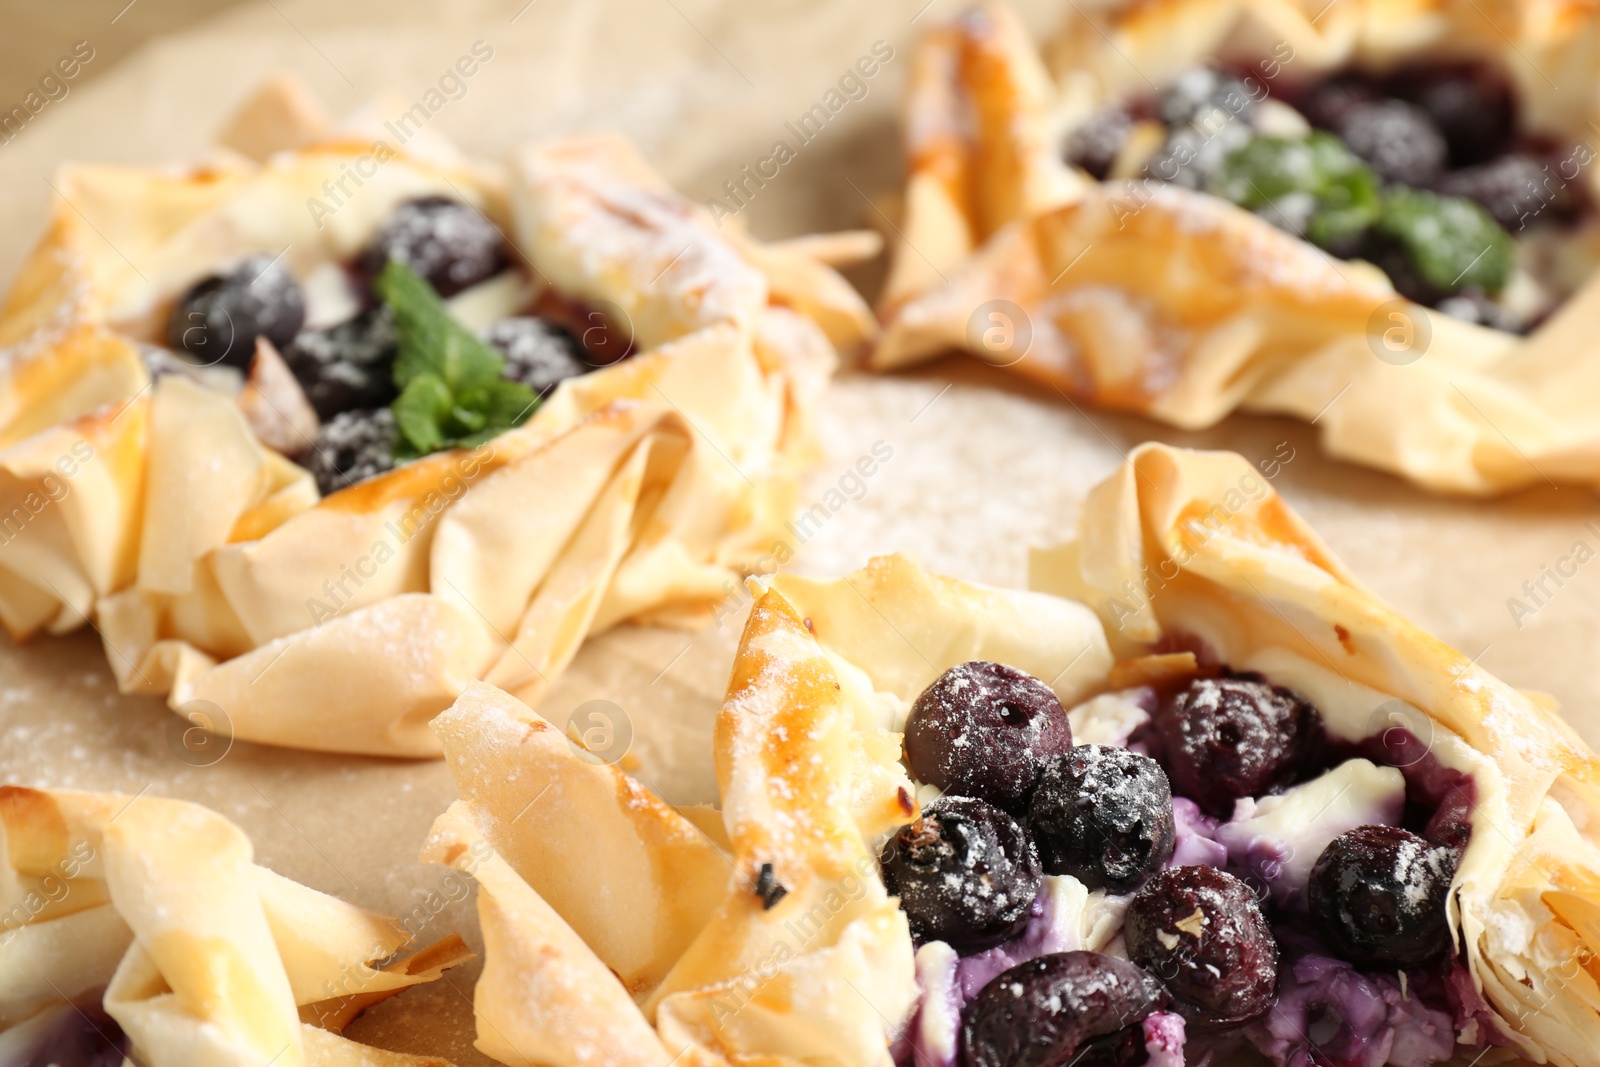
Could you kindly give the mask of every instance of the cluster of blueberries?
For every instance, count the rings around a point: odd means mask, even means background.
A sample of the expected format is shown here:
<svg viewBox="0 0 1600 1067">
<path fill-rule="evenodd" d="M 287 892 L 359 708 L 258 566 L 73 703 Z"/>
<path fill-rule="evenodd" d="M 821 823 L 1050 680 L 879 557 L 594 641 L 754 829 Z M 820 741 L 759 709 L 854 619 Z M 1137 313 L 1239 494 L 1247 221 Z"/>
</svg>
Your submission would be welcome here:
<svg viewBox="0 0 1600 1067">
<path fill-rule="evenodd" d="M 1154 121 L 1166 128 L 1165 140 L 1143 166 L 1144 178 L 1221 195 L 1341 257 L 1367 259 L 1384 269 L 1403 296 L 1451 315 L 1520 333 L 1536 324 L 1491 298 L 1508 278 L 1510 237 L 1532 224 L 1568 221 L 1585 208 L 1577 173 L 1593 154 L 1576 157 L 1519 130 L 1515 96 L 1505 77 L 1479 62 L 1410 66 L 1384 75 L 1349 73 L 1286 90 L 1271 106 L 1295 109 L 1312 134 L 1260 128 L 1261 82 L 1210 68 L 1187 69 L 1151 99 L 1110 107 L 1089 118 L 1066 142 L 1065 159 L 1101 180 L 1109 175 L 1137 122 Z"/>
<path fill-rule="evenodd" d="M 248 371 L 259 336 L 268 339 L 281 353 L 322 423 L 319 433 L 298 458 L 315 476 L 324 495 L 394 467 L 396 427 L 388 406 L 398 394 L 392 368 L 400 345 L 394 313 L 372 293 L 372 282 L 394 258 L 426 280 L 441 297 L 448 298 L 504 272 L 511 263 L 500 231 L 473 206 L 441 196 L 404 201 L 346 269 L 353 291 L 361 295 L 362 307 L 352 318 L 326 328 L 306 329 L 306 294 L 280 258 L 253 256 L 196 283 L 176 302 L 167 324 L 169 349 L 202 366 L 222 364 Z M 561 381 L 593 369 L 577 339 L 549 318 L 518 314 L 492 323 L 481 338 L 506 356 L 504 375 L 543 394 Z"/>
<path fill-rule="evenodd" d="M 913 777 L 943 793 L 886 843 L 880 859 L 884 882 L 900 901 L 917 942 L 943 941 L 964 956 L 1000 945 L 1024 931 L 1045 874 L 1072 876 L 1091 889 L 1131 895 L 1123 924 L 1128 961 L 1088 951 L 1046 955 L 1014 967 L 992 980 L 964 1011 L 961 1060 L 970 1067 L 1029 1062 L 1022 1049 L 1048 1050 L 1051 1064 L 1092 1052 L 1089 1063 L 1142 1063 L 1141 1020 L 1170 1005 L 1197 1032 L 1218 1032 L 1258 1017 L 1274 1003 L 1279 949 L 1255 889 L 1236 875 L 1211 866 L 1171 866 L 1176 834 L 1172 786 L 1213 815 L 1226 816 L 1238 798 L 1262 796 L 1315 773 L 1321 718 L 1301 696 L 1251 675 L 1198 676 L 1163 697 L 1140 741 L 1161 758 L 1110 745 L 1073 745 L 1068 715 L 1048 685 L 1010 666 L 975 660 L 946 671 L 915 700 L 905 730 L 905 756 Z M 1460 853 L 1401 828 L 1374 824 L 1351 829 L 1329 844 L 1313 868 L 1309 896 L 1311 927 L 1334 956 L 1389 972 L 1442 959 L 1450 950 L 1445 901 Z"/>
</svg>

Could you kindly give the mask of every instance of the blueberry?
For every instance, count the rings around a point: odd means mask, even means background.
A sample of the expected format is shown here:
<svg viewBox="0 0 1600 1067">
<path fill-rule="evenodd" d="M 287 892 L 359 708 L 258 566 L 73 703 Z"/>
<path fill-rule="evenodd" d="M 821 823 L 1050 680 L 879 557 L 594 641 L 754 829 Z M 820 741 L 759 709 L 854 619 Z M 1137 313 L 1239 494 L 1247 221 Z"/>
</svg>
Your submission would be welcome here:
<svg viewBox="0 0 1600 1067">
<path fill-rule="evenodd" d="M 913 933 L 920 942 L 941 940 L 965 955 L 1012 938 L 1025 928 L 1042 880 L 1038 854 L 1027 830 L 1004 812 L 976 798 L 945 796 L 928 805 L 916 822 L 904 827 L 885 844 L 880 860 L 887 891 L 899 897 Z"/>
<path fill-rule="evenodd" d="M 1472 832 L 1472 814 L 1475 804 L 1476 790 L 1470 778 L 1458 775 L 1460 780 L 1439 799 L 1438 804 L 1424 826 L 1423 836 L 1436 845 L 1442 845 L 1460 851 L 1465 849 L 1470 840 Z"/>
<path fill-rule="evenodd" d="M 1376 237 L 1397 242 L 1423 286 L 1442 297 L 1471 287 L 1497 294 L 1510 279 L 1516 250 L 1511 237 L 1482 206 L 1464 198 L 1444 196 L 1425 190 L 1392 187 L 1385 195 L 1382 211 L 1372 231 Z"/>
<path fill-rule="evenodd" d="M 1320 855 L 1310 874 L 1309 903 L 1314 927 L 1333 952 L 1354 964 L 1388 968 L 1418 966 L 1445 954 L 1452 947 L 1445 908 L 1460 853 L 1397 827 L 1370 825 L 1355 828 L 1334 839 Z"/>
<path fill-rule="evenodd" d="M 1147 162 L 1145 172 L 1147 176 L 1195 190 L 1203 190 L 1233 154 L 1251 142 L 1252 134 L 1247 124 L 1234 119 L 1218 109 L 1211 109 L 1204 113 L 1211 125 L 1202 127 L 1192 124 L 1173 130 L 1164 145 Z"/>
<path fill-rule="evenodd" d="M 1175 127 L 1200 120 L 1207 109 L 1216 108 L 1246 123 L 1254 113 L 1256 102 L 1245 83 L 1239 79 L 1206 67 L 1196 67 L 1180 72 L 1157 97 L 1156 114 L 1168 127 Z"/>
<path fill-rule="evenodd" d="M 1076 951 L 1043 955 L 1004 971 L 986 984 L 963 1013 L 960 1041 L 961 1067 L 1110 1067 L 1145 1062 L 1141 1021 L 1166 1006 L 1170 998 L 1159 981 L 1130 962 L 1096 952 Z"/>
<path fill-rule="evenodd" d="M 225 363 L 247 371 L 254 354 L 256 339 L 263 336 L 280 348 L 291 341 L 305 320 L 305 302 L 301 289 L 287 269 L 270 255 L 249 257 L 228 272 L 211 275 L 194 285 L 174 306 L 166 326 L 169 347 L 187 352 L 203 365 Z"/>
<path fill-rule="evenodd" d="M 1376 102 L 1381 98 L 1378 89 L 1369 81 L 1357 75 L 1342 75 L 1316 85 L 1297 101 L 1297 107 L 1313 127 L 1326 130 L 1338 130 L 1353 111 Z"/>
<path fill-rule="evenodd" d="M 1384 183 L 1423 188 L 1431 186 L 1445 171 L 1449 146 L 1423 110 L 1402 101 L 1390 99 L 1352 107 L 1335 130 L 1354 154 L 1367 161 Z"/>
<path fill-rule="evenodd" d="M 283 352 L 285 362 L 295 375 L 319 417 L 326 422 L 342 412 L 386 406 L 397 396 L 392 367 L 398 351 L 398 335 L 392 309 L 381 305 L 328 330 L 303 330 Z"/>
<path fill-rule="evenodd" d="M 1252 138 L 1250 123 L 1256 103 L 1243 81 L 1207 68 L 1192 68 L 1183 72 L 1159 94 L 1155 109 L 1159 118 L 1169 127 L 1167 141 L 1151 157 L 1145 168 L 1146 177 L 1196 190 L 1204 189 L 1211 177 L 1232 153 L 1243 147 Z"/>
<path fill-rule="evenodd" d="M 1320 727 L 1316 711 L 1297 694 L 1250 675 L 1229 675 L 1216 678 L 1197 678 L 1158 708 L 1153 724 L 1169 779 L 1176 793 L 1194 800 L 1211 815 L 1227 818 L 1238 798 L 1259 796 L 1289 782 L 1306 759 Z"/>
<path fill-rule="evenodd" d="M 441 297 L 448 297 L 502 272 L 508 262 L 501 233 L 478 209 L 459 201 L 436 196 L 403 202 L 358 257 L 358 271 L 370 280 L 376 278 L 390 258 L 396 259 L 425 279 Z"/>
<path fill-rule="evenodd" d="M 1115 107 L 1105 109 L 1091 116 L 1069 135 L 1065 155 L 1067 162 L 1086 171 L 1099 181 L 1106 179 L 1126 138 L 1133 128 L 1133 118 L 1125 108 Z"/>
<path fill-rule="evenodd" d="M 394 449 L 397 438 L 397 428 L 392 412 L 387 408 L 341 412 L 323 425 L 301 461 L 314 476 L 321 492 L 324 496 L 389 470 L 395 466 Z"/>
<path fill-rule="evenodd" d="M 132 1050 L 132 1042 L 117 1022 L 105 1012 L 98 998 L 84 998 L 77 1004 L 63 1002 L 43 1010 L 28 1020 L 26 1026 L 9 1030 L 1 1041 L 0 1061 L 8 1067 L 120 1067 L 124 1064 L 143 1062 Z"/>
<path fill-rule="evenodd" d="M 507 357 L 503 377 L 522 383 L 542 395 L 566 379 L 583 375 L 594 368 L 585 361 L 583 347 L 569 333 L 545 319 L 529 316 L 518 316 L 498 320 L 484 331 L 482 339 Z"/>
<path fill-rule="evenodd" d="M 1549 221 L 1572 215 L 1578 205 L 1578 199 L 1572 189 L 1546 164 L 1528 154 L 1508 154 L 1490 162 L 1456 171 L 1444 177 L 1438 184 L 1438 191 L 1449 196 L 1463 197 L 1477 203 L 1488 211 L 1502 227 L 1515 233 L 1540 218 Z"/>
<path fill-rule="evenodd" d="M 1399 294 L 1419 304 L 1430 307 L 1438 306 L 1449 294 L 1430 283 L 1419 269 L 1404 245 L 1395 239 L 1374 231 L 1368 231 L 1362 239 L 1358 255 L 1381 269 L 1388 277 Z"/>
<path fill-rule="evenodd" d="M 935 785 L 947 793 L 978 797 L 1021 817 L 1026 813 L 1029 798 L 1046 761 L 1071 749 L 1071 728 L 1064 709 L 1048 685 L 1015 668 L 987 661 L 972 661 L 949 669 L 918 696 L 911 709 L 905 729 L 905 747 L 909 768 L 919 781 Z"/>
<path fill-rule="evenodd" d="M 1202 170 L 1198 163 L 1204 140 L 1195 130 L 1184 127 L 1169 133 L 1167 140 L 1147 159 L 1143 173 L 1147 178 L 1198 190 L 1208 182 L 1212 172 Z"/>
<path fill-rule="evenodd" d="M 1155 760 L 1115 746 L 1083 745 L 1048 766 L 1033 796 L 1029 821 L 1046 872 L 1053 875 L 1072 875 L 1091 889 L 1104 888 L 1115 893 L 1129 892 L 1171 858 L 1176 837 L 1171 791 L 1166 775 Z"/>
<path fill-rule="evenodd" d="M 1272 1004 L 1276 986 L 1278 948 L 1252 891 L 1244 881 L 1210 866 L 1184 866 L 1167 869 L 1145 884 L 1133 898 L 1125 915 L 1124 937 L 1130 959 L 1161 979 L 1174 998 L 1175 1010 L 1195 1024 L 1218 1027 L 1237 1024 L 1260 1015 Z"/>
<path fill-rule="evenodd" d="M 1515 102 L 1510 84 L 1505 77 L 1483 63 L 1460 63 L 1411 68 L 1394 77 L 1390 83 L 1393 94 L 1420 107 L 1447 140 L 1452 166 L 1461 167 L 1487 161 L 1508 148 L 1515 133 Z"/>
</svg>

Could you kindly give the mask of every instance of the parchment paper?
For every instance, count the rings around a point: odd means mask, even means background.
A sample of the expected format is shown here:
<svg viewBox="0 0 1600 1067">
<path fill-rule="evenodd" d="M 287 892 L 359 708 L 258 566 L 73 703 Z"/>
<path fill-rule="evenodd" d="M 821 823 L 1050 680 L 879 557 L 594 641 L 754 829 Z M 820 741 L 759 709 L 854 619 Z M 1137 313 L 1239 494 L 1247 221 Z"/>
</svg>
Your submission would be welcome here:
<svg viewBox="0 0 1600 1067">
<path fill-rule="evenodd" d="M 451 4 L 448 14 L 420 1 L 343 4 L 280 1 L 248 6 L 189 33 L 153 44 L 43 113 L 0 156 L 0 276 L 8 279 L 36 235 L 54 165 L 64 157 L 156 165 L 203 150 L 221 119 L 263 74 L 295 70 L 339 113 L 387 92 L 398 116 L 480 39 L 495 55 L 429 123 L 473 153 L 497 154 L 532 136 L 605 126 L 625 131 L 687 194 L 704 201 L 795 134 L 786 129 L 882 39 L 896 55 L 761 189 L 738 214 L 762 237 L 873 224 L 899 181 L 894 113 L 909 42 L 924 22 L 954 8 L 945 0 L 863 4 L 856 0 L 773 0 L 757 5 L 707 0 L 546 0 Z M 1321 458 L 1311 429 L 1284 421 L 1243 417 L 1207 433 L 1182 433 L 1143 420 L 1083 411 L 968 360 L 950 359 L 909 377 L 841 377 L 821 419 L 830 458 L 811 483 L 829 518 L 797 548 L 791 567 L 818 575 L 846 572 L 876 553 L 909 550 L 934 569 L 987 582 L 1021 584 L 1027 547 L 1069 535 L 1084 491 L 1110 471 L 1129 447 L 1147 438 L 1280 459 L 1275 484 L 1371 586 L 1400 609 L 1513 684 L 1554 694 L 1591 745 L 1599 742 L 1600 561 L 1600 499 L 1548 486 L 1488 504 L 1431 497 L 1395 479 Z M 179 758 L 182 723 L 159 701 L 118 696 L 94 632 L 0 647 L 0 781 L 181 796 L 215 806 L 252 834 L 260 861 L 313 887 L 401 916 L 428 942 L 457 930 L 478 946 L 470 901 L 432 911 L 425 894 L 443 886 L 442 872 L 414 861 L 427 827 L 454 795 L 442 765 L 333 757 L 237 744 L 210 767 Z M 628 764 L 673 803 L 714 800 L 708 740 L 745 606 L 735 596 L 717 627 L 695 635 L 628 628 L 593 641 L 539 709 L 558 725 L 583 701 L 606 698 L 626 710 L 636 735 Z M 471 966 L 371 1010 L 350 1034 L 383 1047 L 447 1055 L 463 1066 L 490 1062 L 471 1050 Z M 848 473 L 879 441 L 893 453 L 869 479 Z M 1022 5 L 1036 28 L 1052 24 L 1051 3 Z M 85 25 L 85 39 L 115 27 Z"/>
</svg>

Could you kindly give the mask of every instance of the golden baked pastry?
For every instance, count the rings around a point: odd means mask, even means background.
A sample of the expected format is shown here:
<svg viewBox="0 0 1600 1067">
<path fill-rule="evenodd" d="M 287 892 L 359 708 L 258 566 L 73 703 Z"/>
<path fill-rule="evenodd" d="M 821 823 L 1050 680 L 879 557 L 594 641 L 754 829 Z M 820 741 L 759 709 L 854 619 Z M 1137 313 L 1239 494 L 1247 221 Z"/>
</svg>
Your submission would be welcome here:
<svg viewBox="0 0 1600 1067">
<path fill-rule="evenodd" d="M 425 722 L 478 677 L 533 699 L 593 632 L 633 618 L 690 624 L 706 618 L 745 566 L 766 551 L 792 507 L 798 477 L 815 457 L 809 415 L 836 362 L 836 346 L 858 343 L 873 325 L 856 293 L 810 247 L 722 236 L 614 136 L 576 137 L 523 149 L 504 172 L 466 163 L 422 136 L 395 148 L 383 128 L 301 131 L 292 150 L 272 150 L 307 108 L 278 84 L 227 135 L 260 162 L 229 153 L 186 171 L 67 167 L 48 229 L 0 314 L 0 527 L 0 618 L 14 638 L 96 624 L 123 691 L 161 694 L 241 739 L 307 748 L 415 757 L 439 754 Z M 307 326 L 288 343 L 261 335 L 252 357 L 231 345 L 241 316 L 267 314 L 240 302 L 266 277 L 304 306 Z M 248 361 L 249 378 L 217 389 L 222 329 L 225 361 Z M 317 478 L 272 447 L 304 435 L 322 419 L 302 456 Z M 363 313 L 360 279 L 375 274 L 386 305 Z M 373 248 L 418 268 L 411 276 L 372 265 Z M 467 328 L 491 323 L 506 356 L 496 355 Z M 459 292 L 458 265 L 491 275 Z M 150 346 L 157 337 L 197 355 L 186 361 Z"/>
<path fill-rule="evenodd" d="M 1424 1067 L 1456 1056 L 1586 1065 L 1600 1033 L 1600 998 L 1589 970 L 1600 942 L 1600 854 L 1594 835 L 1600 762 L 1556 715 L 1410 624 L 1366 590 L 1242 457 L 1146 445 L 1088 497 L 1077 539 L 1033 557 L 1033 593 L 1009 592 L 933 576 L 894 556 L 836 582 L 781 575 L 759 583 L 715 736 L 722 826 L 673 810 L 490 687 L 475 684 L 436 723 L 462 797 L 435 825 L 423 857 L 461 867 L 473 846 L 493 851 L 477 873 L 488 963 L 478 987 L 479 1047 L 505 1064 L 1006 1063 L 1028 1041 L 1068 1062 L 1092 1047 L 1172 1067 L 1249 1042 L 1279 1065 L 1330 1062 Z M 1030 775 L 1019 794 L 1006 794 L 1019 767 Z"/>
<path fill-rule="evenodd" d="M 253 863 L 251 842 L 235 824 L 199 804 L 157 797 L 31 789 L 0 786 L 0 905 L 0 1054 L 8 1063 L 107 1062 L 112 1054 L 151 1067 L 282 1064 L 363 1067 L 448 1067 L 446 1060 L 374 1050 L 338 1035 L 361 1010 L 470 958 L 458 936 L 380 966 L 409 940 L 397 923 L 300 885 Z"/>
<path fill-rule="evenodd" d="M 1413 625 L 1367 590 L 1246 460 L 1228 453 L 1197 453 L 1146 444 L 1088 498 L 1077 541 L 1034 554 L 1030 586 L 1089 603 L 1099 613 L 1118 653 L 1195 642 L 1239 670 L 1255 671 L 1304 695 L 1319 709 L 1326 731 L 1339 740 L 1376 742 L 1407 774 L 1407 785 L 1429 773 L 1469 778 L 1471 835 L 1451 886 L 1449 924 L 1475 989 L 1483 998 L 1482 1026 L 1498 1028 L 1505 1044 L 1533 1062 L 1582 1065 L 1600 1038 L 1600 992 L 1587 972 L 1600 946 L 1600 851 L 1595 834 L 1600 762 L 1543 698 L 1519 692 Z"/>
<path fill-rule="evenodd" d="M 1140 413 L 1187 430 L 1213 425 L 1235 409 L 1314 421 L 1330 454 L 1400 474 L 1434 490 L 1484 495 L 1542 482 L 1596 483 L 1600 457 L 1589 324 L 1599 303 L 1593 222 L 1553 223 L 1593 198 L 1594 46 L 1600 23 L 1591 12 L 1513 3 L 1491 15 L 1470 3 L 1430 5 L 1174 2 L 1062 8 L 1063 28 L 1039 50 L 1006 6 L 984 2 L 924 34 L 913 59 L 905 125 L 908 178 L 901 235 L 879 311 L 886 327 L 871 364 L 886 371 L 961 348 L 1087 404 Z M 1454 71 L 1463 63 L 1491 70 L 1502 95 L 1460 104 L 1475 88 L 1466 75 L 1449 84 L 1465 138 L 1496 126 L 1498 104 L 1521 112 L 1507 154 L 1438 176 L 1441 153 L 1456 153 L 1407 100 L 1364 101 L 1361 124 L 1335 111 L 1340 92 L 1359 97 L 1384 77 L 1399 85 L 1419 63 Z M 1236 77 L 1237 102 L 1200 101 L 1216 122 L 1166 127 L 1160 112 L 1190 78 Z M 1416 165 L 1424 191 L 1380 189 L 1372 168 L 1283 102 L 1331 113 L 1377 167 Z M 1295 187 L 1297 169 L 1327 165 L 1329 201 L 1360 215 L 1359 225 L 1323 202 Z M 1105 181 L 1063 159 L 1073 148 L 1091 154 Z M 1492 263 L 1495 293 L 1486 295 L 1474 279 Z M 1517 316 L 1525 337 L 1489 325 Z M 1418 296 L 1427 288 L 1437 308 L 1425 308 L 1395 289 Z M 1305 86 L 1332 85 L 1320 105 Z M 1117 129 L 1099 145 L 1109 108 Z M 1488 236 L 1469 246 L 1465 227 Z M 1443 200 L 1432 189 L 1467 191 Z"/>
<path fill-rule="evenodd" d="M 587 755 L 509 695 L 475 682 L 434 724 L 462 798 L 437 820 L 422 859 L 475 869 L 487 962 L 475 994 L 480 1049 L 505 1064 L 524 1065 L 802 1062 L 881 1063 L 915 1000 L 912 945 L 905 920 L 876 875 L 876 850 L 883 836 L 915 813 L 911 784 L 899 764 L 893 698 L 873 685 L 919 686 L 937 672 L 928 664 L 872 655 L 896 638 L 864 601 L 850 633 L 862 660 L 893 672 L 879 679 L 818 644 L 779 594 L 760 599 L 745 634 L 715 738 L 722 826 L 707 833 L 614 767 Z M 927 576 L 901 562 L 893 602 L 876 604 L 916 640 L 927 639 L 951 657 L 991 656 L 1050 670 L 1069 699 L 1111 664 L 1103 635 L 1089 610 L 1054 598 L 986 589 Z M 1083 655 L 1066 673 L 1054 661 L 1064 637 Z"/>
</svg>

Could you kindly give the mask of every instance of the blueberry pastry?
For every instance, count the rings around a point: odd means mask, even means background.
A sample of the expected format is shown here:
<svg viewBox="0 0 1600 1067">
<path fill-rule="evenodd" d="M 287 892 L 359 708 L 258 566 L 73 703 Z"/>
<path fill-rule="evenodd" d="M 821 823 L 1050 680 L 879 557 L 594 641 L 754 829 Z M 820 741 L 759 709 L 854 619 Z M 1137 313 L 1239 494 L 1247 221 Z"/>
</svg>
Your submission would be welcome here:
<svg viewBox="0 0 1600 1067">
<path fill-rule="evenodd" d="M 1000 3 L 983 2 L 926 31 L 913 56 L 905 124 L 909 174 L 898 251 L 878 310 L 887 328 L 871 359 L 882 370 L 961 348 L 1086 403 L 1143 414 L 1189 430 L 1214 424 L 1235 410 L 1284 414 L 1316 422 L 1330 453 L 1401 474 L 1434 490 L 1484 495 L 1551 479 L 1595 484 L 1599 403 L 1589 386 L 1600 227 L 1594 208 L 1595 78 L 1586 51 L 1599 23 L 1588 10 L 1549 24 L 1530 17 L 1505 30 L 1471 7 L 1393 10 L 1380 4 L 1183 3 L 1059 6 L 1060 31 L 1039 51 L 1016 17 Z M 1564 87 L 1541 71 L 1578 70 Z"/>
<path fill-rule="evenodd" d="M 407 940 L 398 923 L 298 884 L 254 863 L 249 838 L 225 817 L 193 803 L 152 796 L 41 790 L 0 786 L 0 898 L 5 910 L 0 949 L 0 1059 L 9 1064 L 28 1064 L 256 1067 L 265 1063 L 359 1067 L 450 1067 L 444 1060 L 387 1052 L 355 1043 L 339 1034 L 358 1013 L 471 958 L 459 936 L 401 956 Z"/>
<path fill-rule="evenodd" d="M 437 821 L 423 858 L 459 866 L 475 845 L 495 858 L 476 865 L 488 960 L 476 994 L 479 1049 L 508 1064 L 833 1063 L 956 1067 L 1221 1063 L 1257 1053 L 1278 1067 L 1411 1067 L 1520 1058 L 1567 1067 L 1590 1064 L 1600 1005 L 1584 969 L 1597 943 L 1596 757 L 1551 713 L 1407 623 L 1365 590 L 1239 456 L 1145 446 L 1087 499 L 1078 541 L 1034 557 L 1034 592 L 1011 592 L 940 578 L 892 556 L 838 582 L 782 574 L 760 583 L 714 734 L 721 813 L 673 809 L 503 693 L 475 684 L 434 723 L 462 799 Z"/>
<path fill-rule="evenodd" d="M 900 732 L 909 702 L 882 691 L 869 671 L 881 665 L 919 692 L 936 678 L 919 659 L 913 668 L 876 611 L 887 610 L 913 641 L 942 641 L 941 657 L 1011 663 L 1020 674 L 1055 678 L 1055 700 L 1087 698 L 1113 661 L 1092 611 L 1058 598 L 985 589 L 922 574 L 907 564 L 884 560 L 867 593 L 892 573 L 893 601 L 836 605 L 861 642 L 849 659 L 820 645 L 792 604 L 777 592 L 758 597 L 714 733 L 721 812 L 676 810 L 503 692 L 475 682 L 433 724 L 461 798 L 435 824 L 422 857 L 475 873 L 486 963 L 474 995 L 479 1049 L 502 1063 L 523 1065 L 804 1063 L 889 1064 L 918 1002 L 914 928 L 947 931 L 972 950 L 1029 936 L 1046 882 L 1023 823 L 983 800 L 920 804 L 901 756 Z M 927 909 L 914 921 L 884 886 L 888 868 Z M 1083 656 L 1064 673 L 1056 658 L 1063 640 Z M 963 902 L 941 886 L 949 877 L 975 887 Z"/>
<path fill-rule="evenodd" d="M 382 128 L 322 127 L 294 107 L 265 110 L 302 119 L 296 131 L 260 121 L 262 101 L 223 137 L 237 151 L 184 170 L 66 167 L 44 239 L 24 267 L 0 320 L 0 517 L 0 620 L 14 637 L 72 630 L 93 619 L 122 689 L 226 707 L 235 736 L 262 743 L 370 754 L 437 756 L 426 722 L 477 677 L 532 699 L 567 663 L 587 633 L 633 619 L 702 622 L 781 532 L 799 478 L 818 455 L 808 416 L 838 357 L 874 329 L 869 310 L 831 266 L 864 251 L 849 235 L 773 245 L 721 234 L 617 137 L 581 136 L 520 149 L 503 169 L 469 162 L 432 137 L 396 147 Z"/>
</svg>

